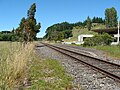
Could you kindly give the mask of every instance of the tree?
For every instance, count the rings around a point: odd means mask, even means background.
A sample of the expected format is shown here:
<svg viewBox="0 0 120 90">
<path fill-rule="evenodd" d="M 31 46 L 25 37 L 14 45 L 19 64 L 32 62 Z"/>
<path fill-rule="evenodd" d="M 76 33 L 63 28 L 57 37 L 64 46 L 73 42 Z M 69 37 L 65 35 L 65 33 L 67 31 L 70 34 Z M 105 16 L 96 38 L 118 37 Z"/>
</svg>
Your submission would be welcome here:
<svg viewBox="0 0 120 90">
<path fill-rule="evenodd" d="M 91 29 L 91 20 L 89 16 L 87 18 L 87 26 L 89 32 Z"/>
<path fill-rule="evenodd" d="M 29 18 L 34 19 L 36 10 L 36 5 L 37 4 L 33 3 L 28 11 L 27 15 L 28 17 Z"/>
<path fill-rule="evenodd" d="M 36 4 L 34 3 L 33 3 L 27 13 L 27 18 L 22 17 L 24 18 L 22 18 L 20 23 L 19 26 L 16 31 L 20 37 L 21 40 L 26 42 L 31 41 L 36 39 L 36 37 L 37 33 L 41 30 L 39 30 L 41 27 L 40 23 L 37 24 L 35 17 L 36 8 Z"/>
<path fill-rule="evenodd" d="M 30 40 L 32 39 L 36 39 L 36 35 L 39 31 L 39 30 L 41 27 L 40 23 L 37 24 L 35 17 L 36 8 L 36 4 L 34 3 L 33 3 L 28 11 L 27 16 L 28 16 L 27 20 L 28 32 L 29 32 Z"/>
<path fill-rule="evenodd" d="M 101 17 L 96 17 L 94 16 L 92 20 L 92 23 L 100 23 L 104 24 L 104 19 L 100 18 Z"/>
<path fill-rule="evenodd" d="M 86 19 L 83 23 L 83 26 L 86 26 L 87 25 L 87 21 Z"/>
<path fill-rule="evenodd" d="M 63 23 L 58 23 L 51 26 L 47 28 L 46 33 L 47 34 L 43 37 L 49 40 L 51 40 L 58 41 L 56 40 L 62 41 L 60 40 L 68 38 L 72 36 L 72 30 L 74 25 L 72 24 L 67 23 L 69 22 L 61 22 Z"/>
<path fill-rule="evenodd" d="M 117 12 L 115 8 L 113 7 L 111 8 L 107 8 L 105 11 L 105 24 L 107 28 L 116 27 L 117 27 L 117 21 L 118 17 L 117 16 Z"/>
<path fill-rule="evenodd" d="M 64 39 L 64 35 L 63 32 L 59 32 L 58 36 L 58 40 L 61 41 Z"/>
<path fill-rule="evenodd" d="M 96 23 L 96 17 L 94 16 L 92 20 L 92 23 Z"/>
</svg>

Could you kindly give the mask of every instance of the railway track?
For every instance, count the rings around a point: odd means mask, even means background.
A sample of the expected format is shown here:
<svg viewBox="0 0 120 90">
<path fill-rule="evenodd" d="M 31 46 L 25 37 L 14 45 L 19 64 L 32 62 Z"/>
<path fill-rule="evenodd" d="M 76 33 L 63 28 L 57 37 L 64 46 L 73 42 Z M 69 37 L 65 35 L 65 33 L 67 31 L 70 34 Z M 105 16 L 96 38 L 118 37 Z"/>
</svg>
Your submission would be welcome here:
<svg viewBox="0 0 120 90">
<path fill-rule="evenodd" d="M 91 67 L 93 69 L 104 74 L 105 75 L 115 80 L 116 81 L 120 82 L 120 65 L 105 61 L 101 59 L 96 58 L 89 55 L 87 55 L 83 53 L 73 51 L 64 47 L 57 46 L 45 43 L 41 43 L 44 44 L 46 46 L 55 50 L 72 58 L 74 58 L 74 59 L 79 61 L 86 65 Z"/>
</svg>

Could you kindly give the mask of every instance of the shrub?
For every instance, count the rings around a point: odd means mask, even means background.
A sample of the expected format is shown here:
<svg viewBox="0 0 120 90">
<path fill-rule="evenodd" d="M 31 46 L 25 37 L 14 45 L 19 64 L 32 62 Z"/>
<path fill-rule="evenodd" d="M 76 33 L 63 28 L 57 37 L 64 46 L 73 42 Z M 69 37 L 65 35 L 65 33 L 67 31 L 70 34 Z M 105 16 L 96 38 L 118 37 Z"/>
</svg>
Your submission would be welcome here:
<svg viewBox="0 0 120 90">
<path fill-rule="evenodd" d="M 77 45 L 73 42 L 70 44 L 75 45 Z"/>
<path fill-rule="evenodd" d="M 83 46 L 94 46 L 93 38 L 86 38 L 84 43 Z"/>
<path fill-rule="evenodd" d="M 113 40 L 113 39 L 109 34 L 105 33 L 102 35 L 102 38 L 104 43 L 102 44 L 106 45 L 110 45 Z"/>
<path fill-rule="evenodd" d="M 112 36 L 108 35 L 110 34 L 105 33 L 100 35 L 95 35 L 94 37 L 90 38 L 86 38 L 84 43 L 83 46 L 92 46 L 105 45 L 110 45 L 113 40 Z"/>
<path fill-rule="evenodd" d="M 15 34 L 10 33 L 8 34 L 0 34 L 0 41 L 18 41 L 18 36 Z"/>
</svg>

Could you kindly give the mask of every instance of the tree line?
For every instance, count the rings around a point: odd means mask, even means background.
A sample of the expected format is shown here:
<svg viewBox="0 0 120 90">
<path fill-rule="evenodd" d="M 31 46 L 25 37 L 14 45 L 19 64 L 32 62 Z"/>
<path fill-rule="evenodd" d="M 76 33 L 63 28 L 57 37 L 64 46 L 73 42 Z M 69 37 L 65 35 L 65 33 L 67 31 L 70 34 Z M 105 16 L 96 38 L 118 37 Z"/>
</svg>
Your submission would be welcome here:
<svg viewBox="0 0 120 90">
<path fill-rule="evenodd" d="M 104 25 L 105 21 L 104 19 L 100 17 L 96 17 L 94 16 L 92 20 L 92 23 L 103 23 Z"/>
<path fill-rule="evenodd" d="M 0 41 L 17 41 L 18 38 L 19 37 L 10 31 L 1 31 L 0 34 Z"/>
<path fill-rule="evenodd" d="M 56 24 L 55 24 L 51 26 L 46 29 L 46 35 L 43 37 L 46 38 L 47 40 L 51 40 L 58 41 L 56 40 L 62 41 L 60 40 L 65 39 L 73 36 L 72 33 L 72 31 L 73 27 L 77 27 L 77 26 L 85 28 L 86 26 L 88 29 L 88 31 L 90 31 L 92 26 L 92 23 L 98 23 L 102 24 L 106 26 L 106 28 L 110 28 L 117 27 L 117 19 L 118 21 L 117 10 L 113 7 L 111 8 L 106 8 L 105 11 L 105 19 L 104 19 L 100 17 L 95 17 L 95 16 L 91 19 L 88 15 L 87 19 L 82 22 L 78 22 L 74 23 L 64 22 Z"/>
<path fill-rule="evenodd" d="M 92 20 L 88 15 L 87 20 L 87 27 L 90 32 L 92 24 L 93 23 L 104 23 L 107 29 L 108 28 L 113 28 L 117 27 L 118 21 L 117 10 L 113 7 L 111 8 L 106 8 L 105 11 L 105 19 L 100 18 L 96 17 L 92 17 L 94 18 Z"/>
<path fill-rule="evenodd" d="M 43 37 L 48 39 L 46 40 L 52 40 L 59 41 L 57 40 L 61 41 L 62 39 L 72 37 L 72 33 L 73 25 L 67 22 L 63 22 L 61 23 L 55 24 L 47 28 L 46 33 L 47 34 Z"/>
<path fill-rule="evenodd" d="M 48 40 L 61 41 L 62 39 L 66 39 L 73 36 L 72 33 L 73 26 L 74 27 L 78 26 L 81 27 L 85 27 L 88 23 L 89 21 L 87 19 L 82 22 L 71 23 L 67 22 L 58 23 L 51 26 L 46 29 L 46 35 L 43 37 Z M 104 25 L 104 19 L 103 19 L 99 17 L 94 17 L 92 21 L 92 23 L 103 23 Z M 91 24 L 91 21 L 90 22 Z"/>
<path fill-rule="evenodd" d="M 0 41 L 18 41 L 26 43 L 37 39 L 36 35 L 37 35 L 38 32 L 40 32 L 41 25 L 39 22 L 38 24 L 35 18 L 36 6 L 36 5 L 37 4 L 33 3 L 27 12 L 27 18 L 23 17 L 20 22 L 19 27 L 17 27 L 17 28 L 12 30 L 11 32 L 7 33 L 3 32 L 5 33 L 1 32 L 0 35 Z"/>
<path fill-rule="evenodd" d="M 64 22 L 55 24 L 51 26 L 46 29 L 46 35 L 44 37 L 45 39 L 50 40 L 61 41 L 62 39 L 66 39 L 73 36 L 72 33 L 72 31 L 73 27 L 77 27 L 77 26 L 85 28 L 87 27 L 88 29 L 88 31 L 90 31 L 92 26 L 92 23 L 100 23 L 105 25 L 107 27 L 105 28 L 110 28 L 117 27 L 117 19 L 118 21 L 117 10 L 113 7 L 111 8 L 109 8 L 105 9 L 105 19 L 104 19 L 100 17 L 95 17 L 95 16 L 91 19 L 88 15 L 87 19 L 82 22 L 81 21 L 79 22 L 74 23 Z M 27 42 L 32 41 L 37 39 L 36 35 L 40 32 L 41 24 L 37 22 L 35 18 L 36 9 L 36 5 L 37 4 L 33 3 L 27 12 L 27 18 L 23 17 L 21 20 L 18 28 L 12 30 L 12 31 L 10 34 L 6 34 L 0 33 L 0 38 L 1 42 L 3 39 L 3 41 L 5 40 L 10 41 L 8 40 L 13 41 L 19 41 L 27 43 Z M 13 37 L 14 39 L 14 40 L 12 39 Z M 7 37 L 8 35 L 8 39 Z"/>
</svg>

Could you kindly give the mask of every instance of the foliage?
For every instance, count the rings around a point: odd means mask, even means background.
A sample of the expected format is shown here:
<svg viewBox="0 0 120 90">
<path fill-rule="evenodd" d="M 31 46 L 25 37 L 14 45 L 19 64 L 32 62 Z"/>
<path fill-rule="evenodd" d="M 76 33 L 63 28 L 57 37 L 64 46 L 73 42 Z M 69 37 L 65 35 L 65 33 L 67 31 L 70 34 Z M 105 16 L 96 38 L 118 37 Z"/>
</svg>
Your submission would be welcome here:
<svg viewBox="0 0 120 90">
<path fill-rule="evenodd" d="M 30 63 L 29 76 L 31 80 L 32 84 L 27 90 L 66 90 L 64 89 L 68 87 L 71 86 L 72 77 L 71 77 L 65 73 L 65 70 L 60 64 L 57 60 L 46 59 L 42 60 L 38 55 L 35 55 L 33 56 L 34 60 Z"/>
<path fill-rule="evenodd" d="M 117 16 L 117 12 L 115 8 L 113 7 L 111 8 L 107 8 L 105 11 L 105 24 L 107 28 L 116 27 L 117 27 L 117 21 L 118 17 Z"/>
<path fill-rule="evenodd" d="M 55 24 L 51 26 L 46 29 L 46 35 L 43 37 L 46 38 L 48 40 L 59 40 L 57 37 L 59 36 L 54 34 L 57 34 L 60 32 L 63 33 L 64 38 L 62 39 L 66 39 L 73 36 L 72 31 L 72 30 L 74 27 L 79 28 L 85 29 L 83 28 L 85 28 L 87 24 L 87 20 L 86 20 L 82 22 L 71 23 L 65 22 Z"/>
<path fill-rule="evenodd" d="M 81 21 L 71 24 L 73 27 L 80 26 L 81 27 L 85 27 L 87 24 L 87 20 L 86 20 L 82 22 L 79 22 Z"/>
<path fill-rule="evenodd" d="M 72 34 L 72 30 L 66 30 L 64 31 L 63 32 L 64 38 L 68 38 L 74 36 Z"/>
<path fill-rule="evenodd" d="M 105 23 L 104 19 L 100 18 L 101 17 L 96 17 L 94 16 L 92 20 L 92 23 L 103 23 L 104 24 Z"/>
<path fill-rule="evenodd" d="M 89 32 L 91 29 L 91 25 L 92 27 L 91 22 L 92 24 L 90 17 L 88 15 L 87 20 L 87 27 Z"/>
<path fill-rule="evenodd" d="M 83 21 L 84 22 L 78 21 L 80 22 L 72 23 L 64 22 L 55 24 L 51 26 L 46 29 L 46 36 L 45 34 L 44 39 L 51 40 L 55 40 L 53 41 L 59 40 L 58 35 L 60 32 L 63 33 L 64 38 L 62 39 L 68 39 L 68 38 L 73 36 L 72 32 L 73 34 L 73 28 L 75 27 L 77 29 L 85 29 L 87 25 L 89 30 L 90 30 L 92 26 L 92 23 L 99 23 L 104 24 L 104 19 L 97 17 L 95 17 L 91 20 L 89 17 L 88 19 Z"/>
<path fill-rule="evenodd" d="M 17 27 L 16 32 L 20 38 L 21 41 L 26 41 L 24 42 L 32 41 L 36 39 L 36 34 L 41 30 L 39 30 L 41 27 L 40 23 L 37 24 L 35 17 L 36 8 L 36 4 L 34 3 L 33 3 L 28 11 L 27 16 L 27 18 L 24 17 L 22 18 L 18 28 Z"/>
<path fill-rule="evenodd" d="M 13 41 L 13 42 L 18 40 L 18 36 L 16 34 L 12 33 L 4 34 L 6 33 L 0 33 L 0 41 Z"/>
<path fill-rule="evenodd" d="M 95 35 L 94 37 L 88 38 L 85 39 L 83 46 L 94 46 L 103 45 L 101 46 L 106 45 L 110 45 L 113 40 L 113 39 L 109 34 L 105 33 L 101 35 Z"/>
<path fill-rule="evenodd" d="M 113 40 L 112 36 L 106 33 L 105 33 L 102 35 L 103 43 L 104 41 L 103 45 L 110 45 Z"/>
<path fill-rule="evenodd" d="M 60 41 L 65 38 L 68 38 L 72 36 L 72 30 L 73 26 L 67 22 L 65 22 L 61 23 L 55 24 L 47 28 L 46 33 L 47 34 L 43 37 L 46 38 L 49 40 Z"/>
<path fill-rule="evenodd" d="M 58 40 L 61 41 L 64 39 L 64 35 L 61 31 L 58 35 Z"/>
</svg>

